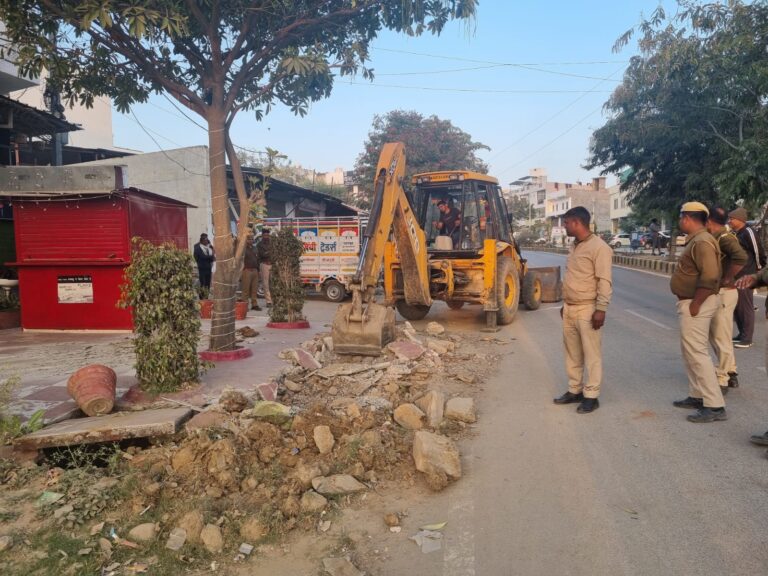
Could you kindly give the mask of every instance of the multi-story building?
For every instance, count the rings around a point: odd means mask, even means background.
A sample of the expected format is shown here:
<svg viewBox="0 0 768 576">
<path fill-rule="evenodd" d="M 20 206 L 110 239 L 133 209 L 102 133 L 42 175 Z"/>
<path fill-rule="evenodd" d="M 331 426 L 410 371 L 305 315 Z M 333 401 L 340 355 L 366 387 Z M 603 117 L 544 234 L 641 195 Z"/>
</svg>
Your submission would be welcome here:
<svg viewBox="0 0 768 576">
<path fill-rule="evenodd" d="M 621 182 L 617 182 L 616 184 L 608 188 L 610 199 L 610 210 L 611 232 L 616 234 L 622 231 L 622 222 L 632 213 L 628 197 L 630 192 L 621 190 Z"/>
</svg>

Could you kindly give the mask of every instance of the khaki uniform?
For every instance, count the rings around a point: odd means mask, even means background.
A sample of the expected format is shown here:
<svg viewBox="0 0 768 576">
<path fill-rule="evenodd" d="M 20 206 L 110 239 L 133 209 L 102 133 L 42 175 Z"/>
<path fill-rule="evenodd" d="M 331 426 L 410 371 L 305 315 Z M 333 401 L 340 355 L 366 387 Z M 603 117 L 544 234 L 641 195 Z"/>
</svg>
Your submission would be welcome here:
<svg viewBox="0 0 768 576">
<path fill-rule="evenodd" d="M 602 365 L 601 342 L 602 330 L 592 329 L 592 315 L 597 310 L 606 311 L 612 295 L 612 249 L 600 238 L 593 234 L 581 242 L 575 242 L 569 256 L 563 284 L 563 337 L 565 352 L 565 365 L 568 378 L 568 391 L 574 394 L 582 393 L 587 398 L 597 398 L 600 392 L 603 370 Z M 587 378 L 584 383 L 584 372 L 586 368 Z"/>
<path fill-rule="evenodd" d="M 244 266 L 241 277 L 241 286 L 242 298 L 247 301 L 249 298 L 251 302 L 251 306 L 258 306 L 258 299 L 259 267 L 258 258 L 255 247 L 251 245 L 246 247 L 244 255 Z"/>
<path fill-rule="evenodd" d="M 718 308 L 711 322 L 709 340 L 718 360 L 716 371 L 718 382 L 721 387 L 727 387 L 730 373 L 737 373 L 737 368 L 733 345 L 733 316 L 738 300 L 738 292 L 732 285 L 726 286 L 721 278 L 719 294 L 720 300 Z M 732 265 L 743 265 L 747 263 L 748 257 L 735 236 L 724 229 L 712 236 L 718 241 L 721 254 L 721 270 L 724 277 Z"/>
<path fill-rule="evenodd" d="M 709 350 L 709 336 L 711 323 L 719 306 L 719 285 L 721 276 L 720 251 L 718 242 L 703 228 L 690 235 L 670 281 L 671 291 L 678 297 L 677 312 L 679 317 L 681 338 L 681 349 L 688 377 L 690 397 L 702 399 L 705 408 L 721 408 L 725 405 Z M 690 307 L 697 288 L 705 288 L 713 292 L 701 305 L 699 312 L 695 317 L 690 314 Z"/>
</svg>

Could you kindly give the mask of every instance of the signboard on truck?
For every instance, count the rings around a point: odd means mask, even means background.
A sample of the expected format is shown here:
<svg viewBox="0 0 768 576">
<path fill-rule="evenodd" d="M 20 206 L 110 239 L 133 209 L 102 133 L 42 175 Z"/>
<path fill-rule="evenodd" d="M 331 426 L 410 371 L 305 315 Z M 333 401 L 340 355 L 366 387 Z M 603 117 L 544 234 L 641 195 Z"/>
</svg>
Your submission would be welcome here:
<svg viewBox="0 0 768 576">
<path fill-rule="evenodd" d="M 301 275 L 303 283 L 314 287 L 319 292 L 323 292 L 331 301 L 342 301 L 346 296 L 349 284 L 357 270 L 362 234 L 368 218 L 348 217 L 288 218 L 284 219 L 272 218 L 265 220 L 264 226 L 276 230 L 289 226 L 304 245 L 304 252 L 301 258 Z"/>
</svg>

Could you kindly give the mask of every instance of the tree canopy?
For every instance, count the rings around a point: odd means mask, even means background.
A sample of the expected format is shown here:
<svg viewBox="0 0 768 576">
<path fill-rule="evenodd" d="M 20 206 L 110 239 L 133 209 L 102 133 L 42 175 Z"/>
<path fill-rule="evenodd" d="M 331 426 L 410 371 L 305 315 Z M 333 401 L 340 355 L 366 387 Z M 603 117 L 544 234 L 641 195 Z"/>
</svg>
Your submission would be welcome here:
<svg viewBox="0 0 768 576">
<path fill-rule="evenodd" d="M 454 169 L 464 169 L 487 173 L 488 167 L 476 154 L 480 149 L 491 150 L 488 146 L 472 140 L 472 136 L 455 126 L 448 120 L 441 119 L 434 115 L 426 117 L 414 111 L 394 110 L 382 116 L 376 115 L 373 120 L 372 128 L 364 145 L 364 150 L 357 160 L 356 169 L 361 187 L 369 196 L 372 191 L 376 167 L 381 149 L 386 142 L 404 142 L 407 156 L 407 178 L 421 172 Z"/>
<path fill-rule="evenodd" d="M 438 35 L 450 19 L 473 17 L 478 0 L 144 0 L 0 0 L 0 12 L 21 73 L 38 76 L 46 69 L 49 81 L 65 98 L 91 105 L 96 96 L 110 96 L 119 111 L 127 111 L 133 104 L 146 101 L 152 93 L 165 93 L 205 120 L 208 128 L 212 203 L 217 266 L 213 282 L 214 307 L 210 348 L 219 351 L 235 347 L 234 306 L 251 205 L 258 200 L 247 193 L 229 130 L 239 112 L 248 111 L 260 119 L 276 105 L 288 106 L 295 114 L 306 114 L 309 103 L 330 96 L 335 76 L 359 73 L 368 78 L 373 72 L 367 67 L 370 42 L 385 28 L 413 35 L 429 32 Z M 227 184 L 227 159 L 231 165 L 240 206 L 238 234 L 233 239 L 230 229 Z"/>
<path fill-rule="evenodd" d="M 739 0 L 703 4 L 682 0 L 677 14 L 669 19 L 661 8 L 617 41 L 617 49 L 621 48 L 636 30 L 640 31 L 640 54 L 632 58 L 621 83 L 604 106 L 610 117 L 605 125 L 594 132 L 586 168 L 604 167 L 603 173 L 618 173 L 631 167 L 621 187 L 629 190 L 632 204 L 647 212 L 661 211 L 671 215 L 684 200 L 692 199 L 728 205 L 742 199 L 751 207 L 768 201 L 768 62 L 768 4 L 764 2 L 745 3 Z"/>
</svg>

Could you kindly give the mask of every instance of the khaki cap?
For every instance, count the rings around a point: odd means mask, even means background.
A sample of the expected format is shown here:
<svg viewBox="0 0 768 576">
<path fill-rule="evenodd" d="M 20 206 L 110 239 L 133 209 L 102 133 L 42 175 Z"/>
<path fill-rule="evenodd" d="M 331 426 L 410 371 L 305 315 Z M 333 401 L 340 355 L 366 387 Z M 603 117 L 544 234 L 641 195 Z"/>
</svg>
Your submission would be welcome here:
<svg viewBox="0 0 768 576">
<path fill-rule="evenodd" d="M 681 208 L 681 212 L 703 212 L 709 215 L 709 211 L 707 207 L 703 203 L 694 201 L 692 202 L 687 202 L 683 204 Z"/>
</svg>

